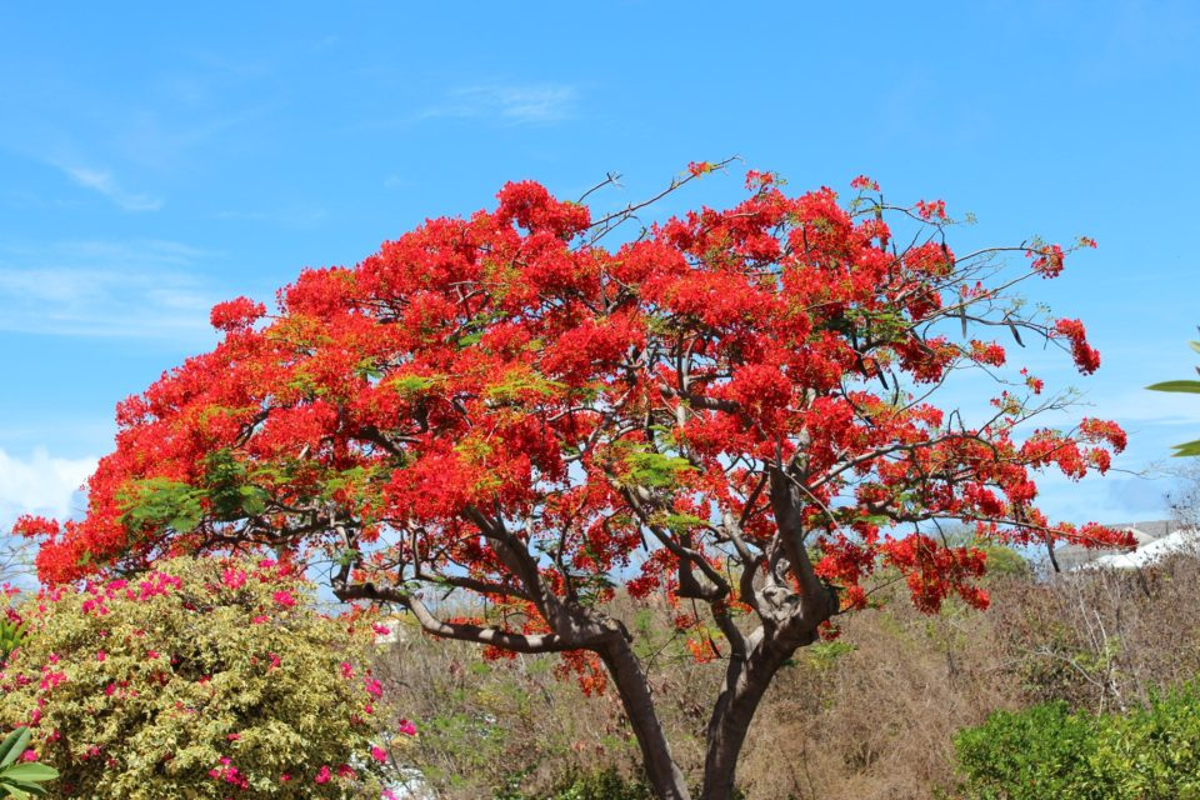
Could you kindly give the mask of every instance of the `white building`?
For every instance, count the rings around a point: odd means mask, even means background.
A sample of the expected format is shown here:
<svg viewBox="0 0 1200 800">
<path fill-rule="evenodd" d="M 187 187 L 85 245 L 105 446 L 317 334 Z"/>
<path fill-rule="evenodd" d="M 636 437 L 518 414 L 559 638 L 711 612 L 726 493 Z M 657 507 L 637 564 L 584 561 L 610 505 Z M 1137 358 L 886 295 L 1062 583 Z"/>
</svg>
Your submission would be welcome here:
<svg viewBox="0 0 1200 800">
<path fill-rule="evenodd" d="M 1056 549 L 1055 554 L 1060 567 L 1065 571 L 1083 568 L 1137 569 L 1151 565 L 1170 555 L 1182 553 L 1200 555 L 1200 532 L 1179 526 L 1168 520 L 1116 524 L 1109 527 L 1130 532 L 1138 545 L 1133 551 L 1108 548 L 1104 549 L 1092 549 L 1077 545 L 1068 545 Z"/>
</svg>

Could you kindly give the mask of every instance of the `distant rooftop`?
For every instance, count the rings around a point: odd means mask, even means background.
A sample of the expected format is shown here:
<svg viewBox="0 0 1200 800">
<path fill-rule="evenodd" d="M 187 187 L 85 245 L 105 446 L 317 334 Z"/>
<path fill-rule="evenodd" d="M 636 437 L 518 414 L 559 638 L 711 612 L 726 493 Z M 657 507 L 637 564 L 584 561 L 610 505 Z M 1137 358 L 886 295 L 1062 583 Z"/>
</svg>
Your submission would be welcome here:
<svg viewBox="0 0 1200 800">
<path fill-rule="evenodd" d="M 1066 545 L 1055 549 L 1056 560 L 1064 571 L 1090 565 L 1130 568 L 1146 565 L 1171 553 L 1192 549 L 1198 546 L 1197 535 L 1171 520 L 1152 520 L 1146 521 L 1106 524 L 1108 528 L 1130 531 L 1138 545 L 1134 552 L 1115 548 L 1087 548 L 1080 545 Z"/>
<path fill-rule="evenodd" d="M 1138 547 L 1135 551 L 1110 553 L 1102 556 L 1086 564 L 1083 568 L 1137 569 L 1152 565 L 1172 555 L 1181 554 L 1200 555 L 1200 532 L 1193 529 L 1179 528 L 1166 535 Z"/>
</svg>

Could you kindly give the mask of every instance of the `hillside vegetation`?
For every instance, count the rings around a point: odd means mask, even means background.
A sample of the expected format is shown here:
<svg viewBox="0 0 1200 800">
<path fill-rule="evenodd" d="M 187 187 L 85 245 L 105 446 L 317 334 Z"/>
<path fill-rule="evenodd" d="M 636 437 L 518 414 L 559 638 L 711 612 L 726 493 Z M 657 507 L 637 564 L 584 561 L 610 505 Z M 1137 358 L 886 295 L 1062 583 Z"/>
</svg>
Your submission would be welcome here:
<svg viewBox="0 0 1200 800">
<path fill-rule="evenodd" d="M 1200 671 L 1200 561 L 1183 555 L 1145 572 L 1038 575 L 1010 552 L 992 554 L 991 609 L 982 613 L 954 603 L 929 617 L 900 602 L 848 618 L 839 639 L 807 648 L 782 674 L 751 729 L 738 785 L 746 800 L 901 800 L 964 796 L 971 759 L 980 757 L 979 737 L 969 738 L 960 768 L 954 741 L 998 711 L 1013 712 L 1048 703 L 1055 705 L 1040 718 L 1101 714 L 1116 720 L 1136 717 L 1161 690 L 1181 687 Z M 385 655 L 383 671 L 393 683 L 397 702 L 423 725 L 400 758 L 422 771 L 443 798 L 649 798 L 638 786 L 638 750 L 613 690 L 554 677 L 564 671 L 559 659 L 525 656 L 488 661 L 471 645 L 448 646 L 414 632 Z M 715 692 L 722 670 L 720 646 L 676 631 L 675 619 L 691 610 L 651 598 L 634 609 L 642 651 L 681 763 L 697 780 L 701 770 L 706 709 L 695 700 Z M 1021 797 L 1058 797 L 1048 790 Z M 877 593 L 892 592 L 885 579 Z"/>
</svg>

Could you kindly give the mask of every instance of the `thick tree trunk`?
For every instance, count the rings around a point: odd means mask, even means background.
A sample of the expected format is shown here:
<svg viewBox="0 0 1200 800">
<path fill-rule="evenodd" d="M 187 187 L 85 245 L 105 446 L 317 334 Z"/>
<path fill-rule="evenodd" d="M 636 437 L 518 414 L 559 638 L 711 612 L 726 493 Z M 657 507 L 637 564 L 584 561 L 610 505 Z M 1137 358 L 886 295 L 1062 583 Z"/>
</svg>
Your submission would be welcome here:
<svg viewBox="0 0 1200 800">
<path fill-rule="evenodd" d="M 742 659 L 731 658 L 727 668 L 724 682 L 707 729 L 707 745 L 703 787 L 700 800 L 732 800 L 735 783 L 735 772 L 750 724 L 764 695 L 778 671 L 799 649 L 816 641 L 818 627 L 835 613 L 838 607 L 837 595 L 833 590 L 816 582 L 806 593 L 786 596 L 782 606 L 790 611 L 778 615 L 783 624 L 758 627 L 747 639 L 746 656 Z"/>
<path fill-rule="evenodd" d="M 731 661 L 727 669 L 724 683 L 708 726 L 704 782 L 700 800 L 730 800 L 733 796 L 737 763 L 752 719 L 762 698 L 778 670 L 795 651 L 796 646 L 787 646 L 756 635 L 757 640 L 743 662 Z"/>
<path fill-rule="evenodd" d="M 599 653 L 612 676 L 625 710 L 638 741 L 651 786 L 659 800 L 692 800 L 682 772 L 674 761 L 663 729 L 655 711 L 648 681 L 628 643 L 620 639 Z"/>
</svg>

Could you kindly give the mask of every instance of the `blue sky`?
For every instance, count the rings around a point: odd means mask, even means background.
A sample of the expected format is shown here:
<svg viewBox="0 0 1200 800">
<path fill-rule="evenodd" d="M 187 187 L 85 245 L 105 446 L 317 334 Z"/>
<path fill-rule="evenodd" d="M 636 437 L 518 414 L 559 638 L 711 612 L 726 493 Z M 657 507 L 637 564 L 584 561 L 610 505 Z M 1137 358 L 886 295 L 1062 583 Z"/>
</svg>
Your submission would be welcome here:
<svg viewBox="0 0 1200 800">
<path fill-rule="evenodd" d="M 343 3 L 0 5 L 0 332 L 7 381 L 0 398 L 0 526 L 22 511 L 62 513 L 81 507 L 73 490 L 111 444 L 113 404 L 216 340 L 206 325 L 211 304 L 239 294 L 267 300 L 305 265 L 352 264 L 428 216 L 468 213 L 487 204 L 504 181 L 532 177 L 570 198 L 617 170 L 624 185 L 597 200 L 612 208 L 653 194 L 691 161 L 741 155 L 745 166 L 778 171 L 798 190 L 827 185 L 843 190 L 859 172 L 878 179 L 891 199 L 946 198 L 952 213 L 974 212 L 980 223 L 962 234 L 967 241 L 1011 244 L 1034 234 L 1062 242 L 1089 233 L 1101 247 L 1074 260 L 1061 280 L 1028 286 L 1029 296 L 1086 322 L 1105 363 L 1094 379 L 1045 368 L 1052 385 L 1070 382 L 1086 392 L 1092 415 L 1119 419 L 1132 433 L 1124 469 L 1141 470 L 1169 454 L 1168 445 L 1200 436 L 1200 400 L 1142 391 L 1148 382 L 1189 376 L 1196 358 L 1186 345 L 1200 319 L 1191 196 L 1200 182 L 1200 6 L 1187 2 L 983 2 L 970 3 L 744 4 L 657 2 L 470 4 Z M 1094 483 L 1045 482 L 1045 507 L 1059 518 L 1108 521 L 1162 516 L 1166 479 L 1150 481 L 1119 474 Z M 713 175 L 668 199 L 660 213 L 735 200 L 741 178 Z"/>
</svg>

